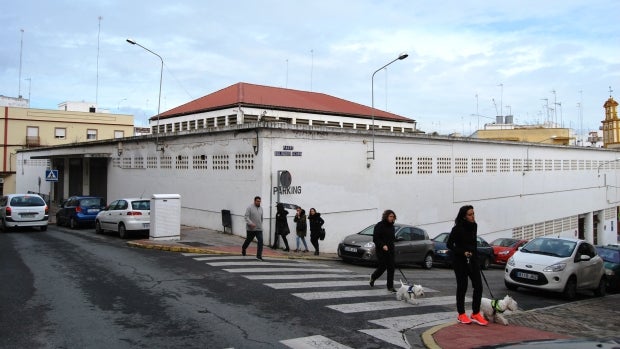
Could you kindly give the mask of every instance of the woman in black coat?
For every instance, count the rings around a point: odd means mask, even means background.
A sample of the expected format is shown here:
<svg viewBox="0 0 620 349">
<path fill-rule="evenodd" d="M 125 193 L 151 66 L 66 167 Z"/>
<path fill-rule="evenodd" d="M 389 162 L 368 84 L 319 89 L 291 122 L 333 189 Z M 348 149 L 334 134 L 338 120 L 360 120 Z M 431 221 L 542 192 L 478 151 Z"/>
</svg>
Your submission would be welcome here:
<svg viewBox="0 0 620 349">
<path fill-rule="evenodd" d="M 278 203 L 276 206 L 277 209 L 276 214 L 276 221 L 275 219 L 276 227 L 276 231 L 274 243 L 271 247 L 273 249 L 279 248 L 279 236 L 281 236 L 284 243 L 285 247 L 284 251 L 290 251 L 288 242 L 286 237 L 290 232 L 287 219 L 288 211 L 284 209 L 283 203 Z"/>
<path fill-rule="evenodd" d="M 310 223 L 310 241 L 315 249 L 314 255 L 319 255 L 319 239 L 321 235 L 322 227 L 325 221 L 321 217 L 320 213 L 316 212 L 315 208 L 310 208 L 308 217 L 307 218 Z"/>
<path fill-rule="evenodd" d="M 477 243 L 477 225 L 473 206 L 466 205 L 461 207 L 455 219 L 455 224 L 452 229 L 447 242 L 447 247 L 452 251 L 453 267 L 457 284 L 456 299 L 458 315 L 457 320 L 462 323 L 468 324 L 473 321 L 481 325 L 487 325 L 488 323 L 480 312 L 481 299 L 482 295 L 482 285 L 480 267 L 478 262 Z M 469 318 L 465 313 L 464 303 L 468 285 L 468 278 L 471 279 L 473 289 L 472 304 L 472 314 Z"/>
<path fill-rule="evenodd" d="M 394 251 L 395 233 L 394 223 L 396 219 L 394 211 L 388 209 L 383 212 L 382 220 L 375 225 L 373 233 L 373 241 L 375 246 L 378 262 L 378 268 L 370 275 L 370 286 L 374 288 L 374 283 L 387 269 L 387 287 L 390 292 L 397 292 L 394 288 L 395 255 Z"/>
</svg>

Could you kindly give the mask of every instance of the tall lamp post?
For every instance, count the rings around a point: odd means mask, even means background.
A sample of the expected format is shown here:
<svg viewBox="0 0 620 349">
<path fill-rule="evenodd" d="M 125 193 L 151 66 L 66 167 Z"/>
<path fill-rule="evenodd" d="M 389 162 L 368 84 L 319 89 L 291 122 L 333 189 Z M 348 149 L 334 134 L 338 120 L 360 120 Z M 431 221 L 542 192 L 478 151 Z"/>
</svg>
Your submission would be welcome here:
<svg viewBox="0 0 620 349">
<path fill-rule="evenodd" d="M 367 159 L 375 160 L 375 120 L 374 113 L 375 109 L 374 104 L 374 80 L 375 74 L 398 60 L 402 60 L 408 57 L 407 53 L 403 52 L 396 58 L 375 71 L 372 75 L 371 80 L 371 103 L 372 103 L 371 107 L 372 129 L 372 157 Z"/>
<path fill-rule="evenodd" d="M 159 58 L 161 62 L 160 77 L 159 87 L 158 104 L 157 110 L 156 135 L 156 139 L 157 147 L 159 147 L 158 139 L 159 129 L 160 110 L 161 94 L 162 83 L 163 73 L 163 65 L 164 65 L 162 57 L 156 53 L 145 47 L 135 41 L 130 39 L 126 39 L 127 42 L 133 45 L 136 45 L 151 53 Z"/>
</svg>

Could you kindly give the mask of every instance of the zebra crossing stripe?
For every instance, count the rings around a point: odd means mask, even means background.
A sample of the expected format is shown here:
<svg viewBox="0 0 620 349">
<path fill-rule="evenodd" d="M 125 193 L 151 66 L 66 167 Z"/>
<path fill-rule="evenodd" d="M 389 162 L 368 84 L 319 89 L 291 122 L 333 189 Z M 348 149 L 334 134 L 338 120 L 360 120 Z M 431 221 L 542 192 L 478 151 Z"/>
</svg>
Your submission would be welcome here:
<svg viewBox="0 0 620 349">
<path fill-rule="evenodd" d="M 393 300 L 389 301 L 365 302 L 359 303 L 328 305 L 327 307 L 343 313 L 354 313 L 372 311 L 378 311 L 383 310 L 425 306 L 446 305 L 455 304 L 455 296 L 442 296 L 444 297 L 420 298 L 415 300 L 416 304 L 412 304 L 404 301 Z"/>
<path fill-rule="evenodd" d="M 319 271 L 331 273 L 351 273 L 351 271 L 345 269 L 331 268 L 321 269 L 317 269 L 300 267 L 298 268 L 247 268 L 225 269 L 222 270 L 232 273 L 258 273 L 275 272 L 279 273 L 286 272 L 310 272 Z M 265 262 L 257 262 L 261 265 L 265 265 Z"/>
<path fill-rule="evenodd" d="M 272 288 L 277 289 L 312 288 L 332 287 L 355 286 L 360 286 L 368 284 L 364 281 L 307 281 L 305 282 L 277 283 L 266 283 L 265 285 Z"/>
<path fill-rule="evenodd" d="M 353 349 L 353 348 L 343 345 L 328 338 L 320 335 L 314 335 L 316 336 L 303 337 L 285 340 L 279 342 L 283 344 L 290 348 L 295 349 Z"/>
<path fill-rule="evenodd" d="M 413 329 L 430 327 L 446 323 L 452 321 L 456 321 L 457 313 L 456 309 L 453 311 L 418 314 L 385 318 L 373 320 L 369 320 L 370 323 L 386 328 L 395 330 L 399 332 L 408 329 Z"/>
<path fill-rule="evenodd" d="M 226 266 L 241 266 L 256 265 L 260 265 L 264 266 L 266 262 L 255 260 L 250 261 L 239 261 L 217 262 L 208 262 L 207 264 L 211 266 L 215 266 L 219 267 Z M 324 264 L 320 264 L 304 265 L 299 262 L 268 262 L 268 266 L 292 266 L 296 267 L 302 265 L 305 267 L 312 267 L 323 268 L 328 266 Z"/>
<path fill-rule="evenodd" d="M 406 342 L 404 335 L 401 332 L 390 329 L 368 329 L 366 330 L 358 330 L 361 332 L 396 346 L 408 349 L 412 347 Z"/>
<path fill-rule="evenodd" d="M 369 290 L 358 290 L 336 291 L 317 292 L 313 292 L 293 293 L 292 295 L 305 300 L 321 300 L 328 299 L 347 298 L 364 297 L 381 296 L 385 296 L 391 294 L 385 289 L 373 289 Z"/>
<path fill-rule="evenodd" d="M 267 275 L 242 275 L 246 278 L 252 280 L 283 280 L 290 279 L 294 280 L 299 279 L 309 279 L 332 278 L 345 278 L 349 279 L 356 278 L 360 278 L 367 279 L 368 277 L 364 275 L 346 274 L 320 273 L 314 274 L 295 274 L 273 275 L 275 274 Z"/>
</svg>

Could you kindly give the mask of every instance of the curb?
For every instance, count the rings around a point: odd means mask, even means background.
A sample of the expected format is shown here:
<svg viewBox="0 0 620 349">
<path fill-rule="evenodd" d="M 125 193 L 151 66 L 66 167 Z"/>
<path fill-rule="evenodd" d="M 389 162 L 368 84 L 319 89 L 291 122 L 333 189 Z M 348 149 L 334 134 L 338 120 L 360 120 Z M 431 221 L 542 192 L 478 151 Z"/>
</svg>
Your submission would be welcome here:
<svg viewBox="0 0 620 349">
<path fill-rule="evenodd" d="M 433 335 L 440 330 L 446 327 L 452 326 L 453 325 L 457 323 L 457 322 L 452 321 L 452 322 L 445 323 L 440 325 L 437 325 L 423 332 L 421 336 L 424 344 L 426 348 L 433 349 L 442 349 L 435 341 Z"/>
</svg>

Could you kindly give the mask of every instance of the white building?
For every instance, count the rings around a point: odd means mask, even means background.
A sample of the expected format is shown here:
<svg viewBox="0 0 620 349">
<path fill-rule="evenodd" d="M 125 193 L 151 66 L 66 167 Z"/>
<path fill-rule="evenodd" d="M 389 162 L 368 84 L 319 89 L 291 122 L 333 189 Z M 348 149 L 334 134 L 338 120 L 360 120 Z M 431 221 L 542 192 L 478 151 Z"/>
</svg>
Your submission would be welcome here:
<svg viewBox="0 0 620 349">
<path fill-rule="evenodd" d="M 228 106 L 175 117 L 152 119 L 154 130 L 171 127 L 174 131 L 111 141 L 101 141 L 23 151 L 18 152 L 18 190 L 32 190 L 37 178 L 44 170 L 36 159 L 51 159 L 52 166 L 62 168 L 70 161 L 83 161 L 81 177 L 85 195 L 93 185 L 107 185 L 107 202 L 122 196 L 138 196 L 149 197 L 153 194 L 181 194 L 182 224 L 222 230 L 221 210 L 230 210 L 233 218 L 232 234 L 245 236 L 244 211 L 256 195 L 263 197 L 267 243 L 274 230 L 275 202 L 298 204 L 307 210 L 314 206 L 325 220 L 327 235 L 321 250 L 333 253 L 342 238 L 378 221 L 383 210 L 389 208 L 395 210 L 400 222 L 415 224 L 427 230 L 432 237 L 451 228 L 459 207 L 466 204 L 475 205 L 480 235 L 489 241 L 497 237 L 530 238 L 543 235 L 580 237 L 596 244 L 615 243 L 617 238 L 617 208 L 620 201 L 619 152 L 607 149 L 432 136 L 416 133 L 413 120 L 372 120 L 369 114 L 352 117 L 354 127 L 344 127 L 346 116 L 288 107 L 276 108 L 263 100 L 262 108 L 250 103 L 236 103 L 236 112 Z M 289 171 L 293 182 L 286 188 L 279 184 L 278 175 L 282 171 Z M 79 174 L 59 172 L 65 188 Z M 258 113 L 258 120 L 245 121 L 249 110 L 265 110 L 265 114 Z M 92 175 L 90 162 L 97 163 L 98 177 Z M 367 126 L 376 122 L 378 128 L 374 131 Z"/>
</svg>

